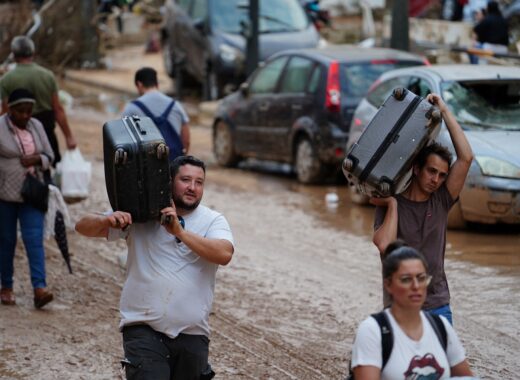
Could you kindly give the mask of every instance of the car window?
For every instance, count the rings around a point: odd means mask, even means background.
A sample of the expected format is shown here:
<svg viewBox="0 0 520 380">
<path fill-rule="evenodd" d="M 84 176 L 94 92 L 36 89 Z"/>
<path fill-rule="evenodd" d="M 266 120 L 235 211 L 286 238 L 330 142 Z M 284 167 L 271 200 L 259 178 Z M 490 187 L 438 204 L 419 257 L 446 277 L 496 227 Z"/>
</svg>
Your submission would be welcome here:
<svg viewBox="0 0 520 380">
<path fill-rule="evenodd" d="M 316 93 L 319 87 L 320 81 L 322 74 L 322 70 L 321 66 L 315 66 L 315 68 L 312 73 L 312 75 L 309 81 L 308 92 L 311 93 Z"/>
<path fill-rule="evenodd" d="M 176 2 L 180 8 L 181 8 L 187 12 L 189 8 L 189 5 L 191 0 L 176 0 Z"/>
<path fill-rule="evenodd" d="M 393 78 L 379 84 L 365 99 L 375 107 L 380 107 L 386 99 L 392 92 L 396 87 L 406 87 L 410 77 L 404 76 L 397 78 Z"/>
<path fill-rule="evenodd" d="M 277 83 L 283 69 L 288 58 L 289 57 L 285 56 L 274 60 L 268 63 L 258 71 L 251 83 L 250 88 L 250 93 L 265 93 L 274 92 Z"/>
<path fill-rule="evenodd" d="M 304 92 L 314 65 L 314 62 L 308 59 L 300 57 L 293 57 L 289 62 L 284 71 L 283 79 L 281 83 L 280 92 L 285 93 L 302 93 Z"/>
<path fill-rule="evenodd" d="M 415 94 L 424 98 L 429 94 L 431 93 L 431 90 L 429 84 L 423 79 L 419 77 L 413 76 L 412 76 L 409 83 L 407 87 L 407 89 Z"/>
<path fill-rule="evenodd" d="M 520 130 L 520 90 L 520 80 L 493 80 L 495 81 L 475 82 L 445 82 L 441 83 L 441 95 L 461 125 L 466 128 L 481 130 L 485 129 Z"/>
<path fill-rule="evenodd" d="M 196 20 L 199 19 L 205 20 L 207 16 L 207 10 L 208 12 L 207 5 L 207 0 L 194 0 L 193 3 L 190 15 L 191 15 L 192 19 Z"/>
<path fill-rule="evenodd" d="M 308 28 L 309 21 L 298 0 L 263 0 L 259 2 L 259 29 L 260 33 L 264 33 L 286 31 L 299 31 Z M 211 2 L 211 10 L 210 14 L 212 26 L 217 29 L 230 33 L 239 34 L 242 29 L 241 23 L 249 21 L 247 6 L 248 1 L 240 0 L 215 0 Z"/>
<path fill-rule="evenodd" d="M 419 61 L 376 60 L 369 62 L 342 64 L 341 85 L 342 94 L 346 95 L 347 98 L 361 98 L 365 96 L 369 88 L 380 75 L 390 70 L 407 67 L 420 65 L 423 63 Z"/>
</svg>

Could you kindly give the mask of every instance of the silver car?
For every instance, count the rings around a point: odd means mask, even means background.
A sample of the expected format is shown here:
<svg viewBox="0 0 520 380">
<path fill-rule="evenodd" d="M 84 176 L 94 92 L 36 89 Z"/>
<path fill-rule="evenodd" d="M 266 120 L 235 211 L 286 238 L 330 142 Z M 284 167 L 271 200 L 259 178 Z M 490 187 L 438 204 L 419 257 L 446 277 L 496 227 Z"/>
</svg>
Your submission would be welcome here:
<svg viewBox="0 0 520 380">
<path fill-rule="evenodd" d="M 439 65 L 437 66 L 421 66 L 389 71 L 381 76 L 372 86 L 368 94 L 359 104 L 352 119 L 347 149 L 359 138 L 364 128 L 376 113 L 378 108 L 396 87 L 403 87 L 423 97 L 432 92 L 440 94 L 453 113 L 464 130 L 475 156 L 459 201 L 450 213 L 449 226 L 453 228 L 462 227 L 468 222 L 493 224 L 497 223 L 520 224 L 520 67 L 469 65 Z M 447 129 L 444 122 L 437 140 L 454 152 Z M 351 187 L 353 202 L 364 203 L 368 199 L 360 194 L 355 193 L 355 189 Z"/>
</svg>

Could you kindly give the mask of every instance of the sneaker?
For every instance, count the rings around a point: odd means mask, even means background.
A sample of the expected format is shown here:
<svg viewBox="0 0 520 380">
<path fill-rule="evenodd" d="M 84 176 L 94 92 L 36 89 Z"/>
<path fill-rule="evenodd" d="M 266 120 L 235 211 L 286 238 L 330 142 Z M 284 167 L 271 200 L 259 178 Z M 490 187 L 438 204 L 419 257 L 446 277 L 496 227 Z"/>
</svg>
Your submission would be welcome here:
<svg viewBox="0 0 520 380">
<path fill-rule="evenodd" d="M 1 304 L 6 305 L 15 305 L 16 303 L 14 294 L 12 288 L 1 288 L 0 293 L 0 298 Z"/>
<path fill-rule="evenodd" d="M 34 291 L 34 306 L 39 309 L 41 308 L 53 300 L 53 294 L 45 288 L 35 288 Z"/>
</svg>

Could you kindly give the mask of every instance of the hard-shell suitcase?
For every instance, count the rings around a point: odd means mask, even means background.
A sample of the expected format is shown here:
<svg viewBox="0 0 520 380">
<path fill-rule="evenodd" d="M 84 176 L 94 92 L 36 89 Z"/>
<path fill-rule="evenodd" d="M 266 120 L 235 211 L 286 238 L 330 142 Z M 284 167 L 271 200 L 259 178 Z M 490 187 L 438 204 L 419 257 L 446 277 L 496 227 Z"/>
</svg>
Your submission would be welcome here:
<svg viewBox="0 0 520 380">
<path fill-rule="evenodd" d="M 342 167 L 344 173 L 350 183 L 356 186 L 358 191 L 369 196 L 389 196 L 400 192 L 406 186 L 411 173 L 411 165 L 418 152 L 439 133 L 441 116 L 439 110 L 427 101 L 403 88 L 396 88 L 379 109 L 364 131 L 357 143 L 353 144 L 344 161 Z"/>
<path fill-rule="evenodd" d="M 132 116 L 106 122 L 103 127 L 103 140 L 105 179 L 110 204 L 114 210 L 129 212 L 132 216 L 133 222 L 144 222 L 155 219 L 160 220 L 160 210 L 171 205 L 171 184 L 168 157 L 169 152 L 161 133 L 149 117 Z"/>
</svg>

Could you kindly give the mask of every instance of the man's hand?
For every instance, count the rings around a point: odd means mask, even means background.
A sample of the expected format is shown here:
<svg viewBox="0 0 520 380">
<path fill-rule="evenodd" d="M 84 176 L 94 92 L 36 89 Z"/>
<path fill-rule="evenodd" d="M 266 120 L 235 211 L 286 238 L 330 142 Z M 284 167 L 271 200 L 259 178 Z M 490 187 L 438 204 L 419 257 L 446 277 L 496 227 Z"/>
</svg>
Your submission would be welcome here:
<svg viewBox="0 0 520 380">
<path fill-rule="evenodd" d="M 394 197 L 390 196 L 391 197 L 371 197 L 369 201 L 371 204 L 375 206 L 388 207 L 393 203 L 393 204 L 397 205 L 397 201 Z"/>
<path fill-rule="evenodd" d="M 106 216 L 106 220 L 108 224 L 109 227 L 123 230 L 132 224 L 132 219 L 131 214 L 126 212 L 120 211 L 116 211 L 110 215 Z"/>
<path fill-rule="evenodd" d="M 428 95 L 427 94 L 426 100 L 438 108 L 441 113 L 445 113 L 448 109 L 446 105 L 442 99 L 438 94 L 432 93 Z"/>
<path fill-rule="evenodd" d="M 76 148 L 77 147 L 77 143 L 73 135 L 69 135 L 71 136 L 66 137 L 66 141 L 67 149 L 71 150 Z"/>
<path fill-rule="evenodd" d="M 20 158 L 21 163 L 24 167 L 28 167 L 38 165 L 42 164 L 41 163 L 41 158 L 39 154 L 34 154 L 30 155 L 24 155 L 24 156 Z"/>
<path fill-rule="evenodd" d="M 177 237 L 183 232 L 183 228 L 179 221 L 175 206 L 172 201 L 170 208 L 169 206 L 161 210 L 162 217 L 169 217 L 169 223 L 164 224 L 165 229 L 171 234 Z"/>
</svg>

